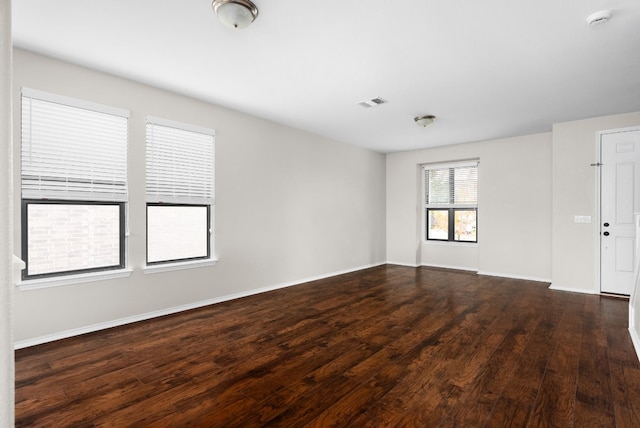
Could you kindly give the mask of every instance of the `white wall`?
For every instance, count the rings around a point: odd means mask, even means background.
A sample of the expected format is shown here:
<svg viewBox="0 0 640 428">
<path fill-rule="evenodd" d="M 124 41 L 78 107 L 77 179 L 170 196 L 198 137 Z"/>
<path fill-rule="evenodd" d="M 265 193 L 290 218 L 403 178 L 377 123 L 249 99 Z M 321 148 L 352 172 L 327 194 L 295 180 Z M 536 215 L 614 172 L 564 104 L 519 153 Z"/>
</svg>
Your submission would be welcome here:
<svg viewBox="0 0 640 428">
<path fill-rule="evenodd" d="M 596 132 L 609 129 L 614 129 L 640 125 L 640 112 L 630 113 L 555 124 L 553 128 L 553 187 L 552 288 L 571 290 L 589 293 L 600 293 L 597 272 L 599 264 L 598 233 L 598 208 L 597 168 L 589 165 L 599 160 Z M 592 224 L 578 224 L 574 222 L 574 215 L 586 215 L 592 217 Z"/>
<path fill-rule="evenodd" d="M 14 427 L 14 360 L 12 330 L 13 285 L 12 278 L 12 259 L 13 247 L 11 238 L 12 234 L 12 185 L 11 100 L 12 49 L 11 30 L 11 0 L 0 0 L 0 244 L 0 300 L 0 427 Z"/>
<path fill-rule="evenodd" d="M 128 278 L 15 292 L 15 338 L 21 344 L 54 337 L 62 333 L 175 307 L 250 293 L 261 288 L 293 283 L 301 280 L 383 263 L 385 259 L 385 155 L 330 140 L 206 103 L 20 50 L 14 50 L 14 108 L 19 111 L 19 90 L 23 86 L 131 110 L 129 160 L 129 263 L 135 272 Z M 141 271 L 145 258 L 144 135 L 146 114 L 213 128 L 216 132 L 216 195 L 215 224 L 217 264 L 211 267 L 146 275 Z M 17 207 L 14 211 L 14 241 L 18 252 L 20 247 L 19 212 Z M 14 179 L 19 184 L 19 159 L 15 159 Z M 20 133 L 15 131 L 14 150 L 19 153 Z M 15 115 L 14 125 L 19 131 L 19 115 Z M 19 208 L 18 190 L 13 198 Z"/>
<path fill-rule="evenodd" d="M 550 133 L 396 153 L 387 155 L 387 259 L 391 262 L 413 265 L 426 264 L 474 270 L 484 273 L 513 277 L 546 280 L 551 279 L 551 133 Z M 423 217 L 420 164 L 472 159 L 480 159 L 479 173 L 478 246 L 448 244 L 433 244 L 424 242 L 422 222 Z"/>
</svg>

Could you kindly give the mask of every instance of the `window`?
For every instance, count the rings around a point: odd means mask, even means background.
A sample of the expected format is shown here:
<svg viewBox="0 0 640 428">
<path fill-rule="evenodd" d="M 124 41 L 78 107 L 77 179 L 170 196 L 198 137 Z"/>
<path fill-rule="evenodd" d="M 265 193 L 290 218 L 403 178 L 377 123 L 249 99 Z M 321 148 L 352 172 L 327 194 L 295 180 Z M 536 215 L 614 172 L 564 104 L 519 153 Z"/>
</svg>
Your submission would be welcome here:
<svg viewBox="0 0 640 428">
<path fill-rule="evenodd" d="M 214 201 L 214 130 L 175 122 L 157 118 L 148 117 L 146 136 L 146 186 L 147 208 L 147 265 L 205 259 L 211 259 L 212 237 L 212 209 Z"/>
<path fill-rule="evenodd" d="M 473 242 L 477 242 L 477 169 L 478 161 L 461 163 L 429 165 L 424 166 L 425 183 L 426 233 L 426 239 L 436 241 Z"/>
<path fill-rule="evenodd" d="M 26 233 L 25 237 L 27 253 L 27 274 L 29 278 L 59 274 L 66 274 L 74 271 L 83 272 L 113 268 L 124 268 L 124 204 L 101 202 L 23 200 L 23 221 Z"/>
<path fill-rule="evenodd" d="M 29 279 L 125 268 L 125 206 L 127 199 L 127 146 L 128 112 L 121 110 L 24 88 L 22 92 L 21 142 L 22 254 L 26 264 L 22 279 Z"/>
</svg>

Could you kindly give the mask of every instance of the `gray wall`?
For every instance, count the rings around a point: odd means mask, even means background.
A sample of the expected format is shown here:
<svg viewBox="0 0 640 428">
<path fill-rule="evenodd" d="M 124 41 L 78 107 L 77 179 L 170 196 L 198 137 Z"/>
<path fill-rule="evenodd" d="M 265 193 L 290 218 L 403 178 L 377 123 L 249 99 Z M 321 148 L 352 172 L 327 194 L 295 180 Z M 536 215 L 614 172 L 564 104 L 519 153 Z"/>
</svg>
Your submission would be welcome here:
<svg viewBox="0 0 640 428">
<path fill-rule="evenodd" d="M 20 90 L 23 86 L 131 110 L 129 129 L 129 217 L 128 260 L 133 272 L 130 277 L 31 290 L 17 290 L 15 294 L 15 338 L 19 346 L 66 335 L 176 308 L 182 308 L 294 283 L 307 279 L 379 264 L 385 262 L 385 155 L 327 139 L 203 102 L 20 50 L 14 50 L 14 110 L 19 111 Z M 213 266 L 144 275 L 145 250 L 144 139 L 146 114 L 216 129 L 216 192 L 215 227 L 217 264 Z M 17 253 L 20 247 L 19 212 L 15 209 L 14 241 Z M 20 132 L 14 132 L 14 150 L 19 154 Z M 19 181 L 19 158 L 14 161 L 16 186 Z M 19 115 L 15 115 L 14 126 L 19 131 Z M 14 203 L 20 204 L 17 187 Z"/>
</svg>

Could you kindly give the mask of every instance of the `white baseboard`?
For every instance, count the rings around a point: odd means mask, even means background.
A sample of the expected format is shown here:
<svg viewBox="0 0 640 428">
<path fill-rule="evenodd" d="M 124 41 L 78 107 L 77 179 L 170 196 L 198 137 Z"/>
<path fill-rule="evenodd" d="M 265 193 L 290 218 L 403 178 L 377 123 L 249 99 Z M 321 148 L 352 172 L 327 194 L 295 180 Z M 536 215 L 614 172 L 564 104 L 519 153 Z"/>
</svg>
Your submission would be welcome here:
<svg viewBox="0 0 640 428">
<path fill-rule="evenodd" d="M 478 275 L 489 276 L 501 277 L 506 278 L 523 280 L 539 282 L 547 283 L 551 283 L 551 279 L 547 278 L 537 277 L 522 275 L 514 274 L 500 273 L 492 272 L 478 271 Z"/>
<path fill-rule="evenodd" d="M 549 285 L 549 289 L 556 291 L 563 291 L 576 293 L 587 294 L 599 294 L 598 292 L 591 290 L 580 289 L 567 287 L 557 286 L 553 284 Z"/>
<path fill-rule="evenodd" d="M 632 341 L 638 360 L 640 361 L 640 339 L 637 329 L 635 325 L 635 308 L 630 303 L 629 308 L 629 331 Z"/>
<path fill-rule="evenodd" d="M 141 321 L 215 304 L 236 299 L 298 285 L 309 282 L 349 273 L 387 264 L 385 261 L 381 263 L 373 264 L 307 278 L 254 289 L 242 292 L 227 295 L 205 300 L 135 315 L 114 320 L 90 325 L 29 339 L 14 342 L 14 349 L 20 349 L 93 332 Z"/>
<path fill-rule="evenodd" d="M 633 345 L 635 349 L 638 358 L 640 362 L 640 337 L 638 336 L 638 332 L 633 328 L 629 328 L 629 330 Z"/>
<path fill-rule="evenodd" d="M 419 267 L 419 265 L 400 262 L 387 261 L 386 264 L 402 266 L 411 267 L 415 268 Z"/>
<path fill-rule="evenodd" d="M 547 283 L 551 283 L 551 280 L 546 278 L 510 274 L 502 273 L 490 272 L 478 271 L 477 268 L 472 267 L 460 266 L 447 265 L 435 264 L 431 264 L 423 263 L 421 266 L 438 268 L 465 271 L 474 272 L 479 275 L 499 277 L 531 281 Z"/>
<path fill-rule="evenodd" d="M 477 268 L 468 267 L 460 266 L 445 265 L 435 264 L 429 264 L 423 263 L 421 266 L 437 268 L 456 270 L 475 272 L 477 272 Z"/>
</svg>

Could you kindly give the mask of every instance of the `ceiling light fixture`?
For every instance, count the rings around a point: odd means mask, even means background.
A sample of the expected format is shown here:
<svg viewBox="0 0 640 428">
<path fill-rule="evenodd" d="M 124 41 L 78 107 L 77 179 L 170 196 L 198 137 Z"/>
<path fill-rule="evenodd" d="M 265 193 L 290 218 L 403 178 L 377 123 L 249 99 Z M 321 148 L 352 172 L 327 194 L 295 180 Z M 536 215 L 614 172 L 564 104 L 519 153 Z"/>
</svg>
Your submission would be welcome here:
<svg viewBox="0 0 640 428">
<path fill-rule="evenodd" d="M 222 23 L 230 28 L 239 29 L 245 28 L 255 20 L 258 15 L 258 10 L 255 4 L 249 0 L 213 0 L 212 7 L 215 12 Z"/>
<path fill-rule="evenodd" d="M 604 23 L 608 21 L 611 17 L 611 11 L 609 10 L 602 10 L 592 14 L 587 17 L 587 22 L 589 26 L 592 26 Z"/>
<path fill-rule="evenodd" d="M 418 116 L 414 118 L 415 123 L 420 126 L 425 128 L 433 123 L 436 119 L 436 117 L 432 115 L 425 115 L 421 116 Z"/>
</svg>

